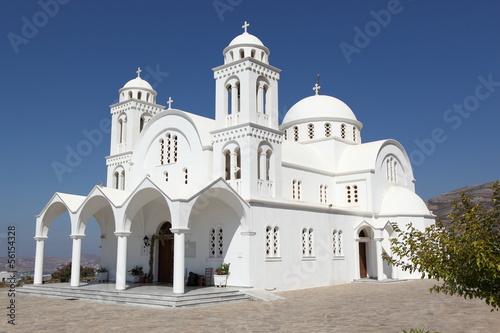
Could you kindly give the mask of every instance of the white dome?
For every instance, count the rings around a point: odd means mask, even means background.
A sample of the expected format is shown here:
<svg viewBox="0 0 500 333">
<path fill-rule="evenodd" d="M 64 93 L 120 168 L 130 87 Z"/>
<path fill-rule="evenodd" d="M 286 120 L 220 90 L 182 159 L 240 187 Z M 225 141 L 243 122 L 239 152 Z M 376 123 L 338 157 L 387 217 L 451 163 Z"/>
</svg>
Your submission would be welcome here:
<svg viewBox="0 0 500 333">
<path fill-rule="evenodd" d="M 146 81 L 139 77 L 137 77 L 129 81 L 124 85 L 122 89 L 129 88 L 135 88 L 144 89 L 153 90 L 152 86 Z"/>
<path fill-rule="evenodd" d="M 298 102 L 288 111 L 283 120 L 283 124 L 315 118 L 329 119 L 338 118 L 357 121 L 357 119 L 353 112 L 345 103 L 338 99 L 327 95 L 314 95 L 303 99 Z"/>
<path fill-rule="evenodd" d="M 228 46 L 228 47 L 237 46 L 235 45 L 249 44 L 253 45 L 264 46 L 260 39 L 253 35 L 248 33 L 249 32 L 245 32 L 240 35 L 234 38 Z"/>
<path fill-rule="evenodd" d="M 380 215 L 430 215 L 429 210 L 423 200 L 414 192 L 406 188 L 399 186 L 391 186 L 386 192 L 382 200 Z"/>
</svg>

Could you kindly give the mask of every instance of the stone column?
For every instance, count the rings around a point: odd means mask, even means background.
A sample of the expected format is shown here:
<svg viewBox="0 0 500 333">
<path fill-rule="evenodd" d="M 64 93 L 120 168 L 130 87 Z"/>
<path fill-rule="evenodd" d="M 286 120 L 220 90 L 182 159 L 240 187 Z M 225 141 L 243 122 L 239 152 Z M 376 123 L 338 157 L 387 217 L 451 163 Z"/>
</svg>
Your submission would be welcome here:
<svg viewBox="0 0 500 333">
<path fill-rule="evenodd" d="M 70 286 L 73 287 L 77 287 L 80 285 L 80 281 L 81 251 L 81 239 L 86 235 L 72 235 L 70 236 L 73 240 L 72 253 L 72 264 L 71 275 Z"/>
<path fill-rule="evenodd" d="M 230 175 L 231 180 L 237 179 L 238 168 L 237 165 L 237 153 L 233 151 L 230 156 L 231 160 L 230 162 L 231 168 L 230 166 L 231 177 Z"/>
<path fill-rule="evenodd" d="M 236 84 L 233 84 L 231 88 L 231 114 L 235 115 L 238 111 L 239 113 L 238 92 L 238 88 Z M 235 123 L 232 124 L 235 125 Z"/>
<path fill-rule="evenodd" d="M 262 82 L 259 82 L 257 93 L 257 112 L 260 113 L 264 113 L 264 87 Z"/>
<path fill-rule="evenodd" d="M 376 251 L 376 255 L 375 259 L 376 261 L 377 275 L 377 280 L 380 281 L 384 280 L 383 266 L 382 251 L 382 238 L 375 238 Z"/>
<path fill-rule="evenodd" d="M 115 290 L 126 290 L 126 280 L 127 248 L 127 239 L 131 232 L 114 232 L 117 237 L 117 252 L 116 275 L 116 279 Z"/>
<path fill-rule="evenodd" d="M 170 229 L 174 234 L 174 259 L 173 294 L 184 294 L 185 280 L 185 235 L 186 229 Z"/>
<path fill-rule="evenodd" d="M 267 176 L 266 178 L 267 172 L 267 153 L 263 151 L 260 153 L 259 160 L 259 179 L 262 180 L 267 180 Z"/>
<path fill-rule="evenodd" d="M 49 237 L 44 236 L 41 236 L 33 238 L 36 240 L 36 253 L 35 258 L 34 279 L 34 285 L 40 285 L 44 282 L 42 282 L 43 269 L 44 249 L 44 244 L 45 240 Z"/>
</svg>

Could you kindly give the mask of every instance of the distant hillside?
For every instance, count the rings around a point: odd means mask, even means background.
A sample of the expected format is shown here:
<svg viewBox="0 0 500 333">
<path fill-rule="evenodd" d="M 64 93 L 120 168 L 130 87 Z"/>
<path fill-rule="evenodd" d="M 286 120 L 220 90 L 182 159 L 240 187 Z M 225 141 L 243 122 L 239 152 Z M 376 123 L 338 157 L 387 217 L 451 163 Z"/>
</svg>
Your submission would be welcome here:
<svg viewBox="0 0 500 333">
<path fill-rule="evenodd" d="M 480 203 L 485 209 L 489 209 L 493 208 L 492 197 L 493 192 L 491 183 L 487 183 L 485 184 L 477 185 L 465 187 L 443 194 L 428 200 L 425 202 L 430 210 L 439 218 L 443 219 L 446 223 L 450 219 L 446 216 L 453 212 L 452 200 L 460 200 L 460 193 L 464 193 L 470 197 L 471 197 L 474 203 Z"/>
<path fill-rule="evenodd" d="M 49 273 L 53 272 L 60 266 L 69 262 L 71 262 L 72 258 L 61 258 L 45 256 L 44 259 L 44 273 Z M 35 258 L 16 258 L 16 270 L 21 273 L 32 273 L 34 269 Z M 82 254 L 81 261 L 81 266 L 88 266 L 96 268 L 99 266 L 100 260 L 100 256 L 95 255 L 91 254 Z M 0 257 L 0 271 L 9 270 L 6 257 Z"/>
</svg>

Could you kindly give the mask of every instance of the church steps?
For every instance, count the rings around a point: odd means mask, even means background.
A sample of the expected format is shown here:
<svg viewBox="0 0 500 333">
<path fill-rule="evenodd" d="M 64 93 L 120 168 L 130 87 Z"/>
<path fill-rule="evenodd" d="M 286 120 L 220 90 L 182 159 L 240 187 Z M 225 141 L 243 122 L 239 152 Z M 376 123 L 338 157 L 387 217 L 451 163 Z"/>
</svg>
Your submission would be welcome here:
<svg viewBox="0 0 500 333">
<path fill-rule="evenodd" d="M 168 308 L 191 307 L 245 301 L 251 300 L 251 297 L 236 290 L 199 291 L 195 294 L 169 295 L 165 295 L 112 291 L 104 291 L 92 289 L 75 288 L 67 287 L 52 287 L 28 285 L 16 290 L 20 293 L 33 296 L 60 298 L 70 300 L 82 300 L 105 303 L 126 305 L 143 306 L 157 308 Z"/>
</svg>

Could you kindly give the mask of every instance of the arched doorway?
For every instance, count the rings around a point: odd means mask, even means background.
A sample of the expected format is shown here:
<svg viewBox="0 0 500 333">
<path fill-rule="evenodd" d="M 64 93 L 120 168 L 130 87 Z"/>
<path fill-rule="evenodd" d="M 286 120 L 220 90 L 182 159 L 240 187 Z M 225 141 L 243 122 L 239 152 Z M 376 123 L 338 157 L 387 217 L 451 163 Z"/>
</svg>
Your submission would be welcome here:
<svg viewBox="0 0 500 333">
<path fill-rule="evenodd" d="M 367 271 L 367 267 L 366 242 L 363 238 L 367 239 L 366 238 L 367 236 L 365 231 L 362 229 L 359 233 L 359 239 L 360 237 L 359 246 L 359 266 L 360 278 L 367 278 L 368 276 Z"/>
<path fill-rule="evenodd" d="M 174 252 L 174 236 L 170 229 L 172 227 L 170 222 L 164 222 L 160 228 L 159 235 L 155 237 L 158 241 L 158 277 L 157 281 L 167 283 L 173 283 L 173 274 Z"/>
</svg>

